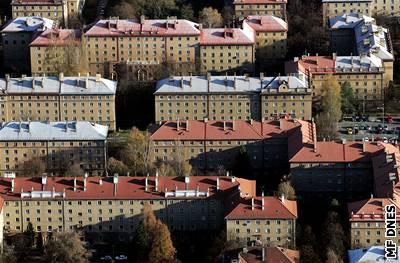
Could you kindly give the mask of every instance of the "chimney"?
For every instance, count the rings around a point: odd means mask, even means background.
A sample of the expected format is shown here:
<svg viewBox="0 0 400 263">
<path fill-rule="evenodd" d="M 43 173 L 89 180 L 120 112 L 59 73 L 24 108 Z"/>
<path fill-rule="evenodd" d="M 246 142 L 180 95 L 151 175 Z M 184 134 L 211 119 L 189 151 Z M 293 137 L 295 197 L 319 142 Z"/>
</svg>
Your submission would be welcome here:
<svg viewBox="0 0 400 263">
<path fill-rule="evenodd" d="M 260 80 L 261 82 L 264 78 L 264 73 L 262 72 L 260 72 Z"/>
<path fill-rule="evenodd" d="M 235 75 L 234 78 L 233 88 L 236 89 L 237 85 L 237 79 Z"/>
<path fill-rule="evenodd" d="M 313 133 L 312 140 L 313 138 L 313 151 L 316 152 L 317 152 L 317 139 L 316 126 L 314 122 L 314 118 L 312 118 L 312 124 L 311 122 Z"/>
<path fill-rule="evenodd" d="M 185 78 L 181 77 L 180 84 L 180 85 L 183 90 L 184 86 L 184 79 Z"/>
<path fill-rule="evenodd" d="M 203 27 L 202 23 L 201 22 L 198 26 L 200 31 L 202 31 Z"/>
<path fill-rule="evenodd" d="M 262 262 L 266 261 L 265 260 L 265 254 L 266 250 L 265 252 L 266 248 L 267 247 L 262 247 Z"/>
<path fill-rule="evenodd" d="M 99 180 L 99 185 L 102 186 L 103 182 L 101 177 Z"/>
<path fill-rule="evenodd" d="M 216 179 L 216 189 L 219 190 L 220 190 L 220 179 L 218 176 Z"/>
<path fill-rule="evenodd" d="M 185 126 L 186 131 L 189 131 L 189 122 L 190 121 L 186 120 L 186 128 Z"/>
<path fill-rule="evenodd" d="M 87 182 L 88 174 L 89 173 L 85 172 L 84 179 L 84 191 L 86 191 L 87 187 Z"/>
<path fill-rule="evenodd" d="M 147 193 L 148 189 L 148 177 L 146 177 L 145 180 L 145 190 Z"/>
<path fill-rule="evenodd" d="M 283 203 L 285 203 L 285 198 L 284 194 L 281 194 L 280 201 Z"/>
<path fill-rule="evenodd" d="M 180 131 L 180 122 L 178 117 L 176 124 L 177 126 L 177 131 Z"/>
<path fill-rule="evenodd" d="M 73 187 L 74 193 L 76 190 L 77 184 L 77 180 L 75 177 L 73 180 Z"/>
<path fill-rule="evenodd" d="M 12 178 L 11 181 L 11 191 L 14 192 L 15 185 L 15 181 L 14 180 L 16 179 Z"/>
<path fill-rule="evenodd" d="M 226 171 L 226 176 L 229 177 L 229 171 Z"/>
<path fill-rule="evenodd" d="M 194 87 L 193 86 L 193 77 L 190 77 L 190 88 Z"/>
<path fill-rule="evenodd" d="M 113 180 L 114 188 L 114 196 L 116 196 L 117 192 L 117 188 L 118 178 L 118 174 L 114 174 Z"/>
<path fill-rule="evenodd" d="M 265 205 L 264 196 L 262 196 L 262 210 L 264 210 Z"/>
<path fill-rule="evenodd" d="M 208 122 L 208 118 L 206 116 L 204 119 L 204 123 L 207 123 Z"/>
<path fill-rule="evenodd" d="M 251 210 L 254 210 L 254 198 L 251 198 Z"/>
<path fill-rule="evenodd" d="M 158 172 L 156 173 L 155 182 L 155 191 L 159 192 L 158 191 Z"/>
<path fill-rule="evenodd" d="M 226 131 L 226 123 L 227 122 L 223 121 L 223 130 Z"/>
<path fill-rule="evenodd" d="M 335 61 L 337 57 L 337 53 L 332 53 L 332 59 Z"/>
<path fill-rule="evenodd" d="M 145 17 L 146 16 L 142 15 L 140 17 L 140 23 L 143 25 L 145 22 Z"/>
<path fill-rule="evenodd" d="M 9 82 L 10 80 L 10 74 L 5 74 L 5 78 L 6 82 Z"/>
<path fill-rule="evenodd" d="M 60 72 L 62 73 L 59 73 L 59 81 L 62 82 L 64 81 L 64 73 Z"/>
<path fill-rule="evenodd" d="M 232 131 L 235 131 L 235 120 L 232 120 Z"/>
<path fill-rule="evenodd" d="M 366 144 L 365 139 L 363 139 L 362 146 L 363 147 L 362 150 L 364 154 L 366 151 Z"/>
<path fill-rule="evenodd" d="M 41 179 L 42 187 L 42 191 L 44 191 L 45 186 L 47 183 L 47 176 L 45 175 L 43 175 Z"/>
<path fill-rule="evenodd" d="M 185 184 L 186 190 L 189 190 L 189 186 L 190 178 L 189 176 L 185 176 Z"/>
<path fill-rule="evenodd" d="M 96 82 L 100 82 L 101 78 L 101 74 L 96 74 Z"/>
</svg>

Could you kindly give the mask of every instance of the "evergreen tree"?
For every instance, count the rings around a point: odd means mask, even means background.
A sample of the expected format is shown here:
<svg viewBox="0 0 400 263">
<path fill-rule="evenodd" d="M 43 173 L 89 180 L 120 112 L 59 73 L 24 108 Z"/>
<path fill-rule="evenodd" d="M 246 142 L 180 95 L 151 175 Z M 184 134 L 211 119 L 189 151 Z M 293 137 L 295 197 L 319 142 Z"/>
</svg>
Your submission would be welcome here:
<svg viewBox="0 0 400 263">
<path fill-rule="evenodd" d="M 144 221 L 140 221 L 136 229 L 135 234 L 134 245 L 135 255 L 137 259 L 136 261 L 139 262 L 146 262 L 147 260 L 150 249 L 150 245 L 149 234 L 147 229 L 144 223 Z"/>
</svg>

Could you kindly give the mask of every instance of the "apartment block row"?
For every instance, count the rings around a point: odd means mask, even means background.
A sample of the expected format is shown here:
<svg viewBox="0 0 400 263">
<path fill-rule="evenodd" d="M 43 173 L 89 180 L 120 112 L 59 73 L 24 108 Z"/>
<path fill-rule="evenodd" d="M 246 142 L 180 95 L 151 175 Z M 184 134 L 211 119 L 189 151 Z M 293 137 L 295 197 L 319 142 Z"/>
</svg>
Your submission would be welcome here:
<svg viewBox="0 0 400 263">
<path fill-rule="evenodd" d="M 155 113 L 156 121 L 177 120 L 202 120 L 206 118 L 210 120 L 269 120 L 279 119 L 284 116 L 306 120 L 310 120 L 312 116 L 312 91 L 308 86 L 306 82 L 294 76 L 287 76 L 265 77 L 261 74 L 259 78 L 243 76 L 212 76 L 209 74 L 206 76 L 192 76 L 172 77 L 161 80 L 157 83 L 154 94 L 155 98 Z"/>
<path fill-rule="evenodd" d="M 30 54 L 31 74 L 57 74 L 57 68 L 45 58 L 49 50 L 58 54 L 65 52 L 66 48 L 73 40 L 76 45 L 81 45 L 87 55 L 91 75 L 98 73 L 108 76 L 115 74 L 115 65 L 134 64 L 136 72 L 130 72 L 138 78 L 139 73 L 144 70 L 150 65 L 156 66 L 162 63 L 167 63 L 186 68 L 191 72 L 198 70 L 202 72 L 254 72 L 256 49 L 263 49 L 264 56 L 271 59 L 284 58 L 286 54 L 287 23 L 278 17 L 270 16 L 250 16 L 242 22 L 241 28 L 203 28 L 201 24 L 197 24 L 191 21 L 172 18 L 161 20 L 151 20 L 141 17 L 141 21 L 131 20 L 100 20 L 87 28 L 83 34 L 79 30 L 61 29 L 54 27 L 47 27 L 35 28 L 31 26 L 18 26 L 22 24 L 30 24 L 32 19 L 27 17 L 14 19 L 2 29 L 4 51 L 10 50 L 14 53 L 22 49 L 24 54 Z M 31 40 L 19 41 L 20 35 L 26 35 L 31 36 Z M 14 61 L 5 60 L 6 65 Z"/>
<path fill-rule="evenodd" d="M 284 168 L 287 166 L 289 156 L 295 151 L 301 148 L 303 143 L 312 141 L 315 136 L 313 133 L 313 124 L 305 121 L 297 120 L 288 120 L 283 119 L 276 121 L 246 121 L 242 120 L 224 121 L 213 121 L 209 120 L 199 121 L 190 120 L 184 121 L 170 121 L 162 122 L 160 126 L 155 127 L 150 138 L 151 143 L 150 150 L 150 157 L 152 162 L 162 161 L 166 162 L 175 160 L 180 158 L 189 162 L 192 166 L 200 171 L 216 171 L 222 168 L 228 170 L 233 168 L 238 155 L 241 150 L 246 150 L 250 163 L 254 169 L 260 171 L 265 168 L 279 167 Z"/>
<path fill-rule="evenodd" d="M 386 16 L 400 16 L 400 0 L 322 0 L 322 6 L 324 22 L 328 22 L 330 18 L 343 15 L 344 14 L 357 13 L 369 16 L 377 16 L 381 15 Z"/>
<path fill-rule="evenodd" d="M 89 121 L 108 126 L 112 130 L 116 130 L 115 103 L 115 98 L 117 82 L 102 78 L 99 74 L 94 77 L 90 76 L 65 77 L 62 72 L 58 77 L 31 77 L 11 78 L 8 74 L 4 79 L 0 79 L 0 121 L 4 122 L 17 121 L 49 121 L 53 122 L 66 121 Z"/>
<path fill-rule="evenodd" d="M 286 10 L 287 0 L 234 0 L 233 2 L 235 14 L 236 18 L 240 18 L 245 17 L 251 15 L 271 15 L 279 17 L 286 20 Z"/>
<path fill-rule="evenodd" d="M 331 56 L 305 56 L 286 62 L 285 68 L 286 74 L 291 74 L 296 76 L 307 83 L 313 90 L 313 96 L 314 100 L 319 100 L 321 93 L 321 89 L 328 76 L 333 75 L 341 85 L 347 81 L 353 89 L 357 98 L 361 101 L 383 101 L 385 90 L 393 79 L 393 64 L 394 58 L 390 35 L 387 29 L 376 25 L 374 19 L 370 17 L 360 17 L 355 14 L 332 18 L 330 32 L 332 49 L 336 52 Z"/>
<path fill-rule="evenodd" d="M 105 240 L 111 236 L 116 241 L 129 241 L 134 234 L 137 224 L 142 218 L 143 204 L 149 204 L 159 219 L 166 223 L 171 231 L 187 231 L 214 230 L 226 226 L 229 239 L 239 239 L 248 242 L 259 240 L 266 244 L 295 245 L 295 228 L 297 216 L 297 202 L 275 197 L 256 197 L 255 191 L 256 185 L 255 181 L 226 176 L 165 177 L 157 176 L 139 177 L 123 177 L 115 175 L 111 177 L 71 177 L 3 178 L 0 188 L 1 208 L 1 229 L 7 235 L 24 231 L 31 222 L 35 231 L 45 233 L 60 231 L 82 230 L 86 235 L 87 240 L 93 242 Z"/>
<path fill-rule="evenodd" d="M 32 16 L 30 17 L 36 16 L 53 20 L 59 25 L 64 27 L 68 27 L 70 23 L 74 20 L 78 19 L 82 11 L 84 3 L 84 0 L 42 0 L 38 1 L 26 0 L 12 0 L 11 3 L 12 14 L 12 18 L 25 17 Z"/>
<path fill-rule="evenodd" d="M 23 176 L 26 171 L 25 163 L 35 158 L 39 158 L 42 162 L 47 173 L 58 175 L 72 166 L 79 166 L 82 170 L 87 172 L 91 175 L 103 175 L 106 165 L 106 141 L 109 127 L 88 122 L 79 121 L 63 122 L 40 122 L 36 121 L 32 122 L 27 122 L 8 122 L 0 123 L 0 172 L 1 176 L 5 176 L 10 173 L 19 176 Z"/>
</svg>

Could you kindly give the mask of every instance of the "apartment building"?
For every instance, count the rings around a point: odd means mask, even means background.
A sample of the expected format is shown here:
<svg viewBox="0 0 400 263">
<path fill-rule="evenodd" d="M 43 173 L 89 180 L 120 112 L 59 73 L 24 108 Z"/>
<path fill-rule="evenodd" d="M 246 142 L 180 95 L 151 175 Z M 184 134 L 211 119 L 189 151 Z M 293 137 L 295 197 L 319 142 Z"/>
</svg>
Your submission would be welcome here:
<svg viewBox="0 0 400 263">
<path fill-rule="evenodd" d="M 286 20 L 286 10 L 287 0 L 234 0 L 233 5 L 234 3 L 235 15 L 237 18 L 241 18 L 246 17 L 250 15 L 271 15 L 279 17 Z"/>
<path fill-rule="evenodd" d="M 288 26 L 286 22 L 281 18 L 270 15 L 252 15 L 244 19 L 242 23 L 242 28 L 250 31 L 254 31 L 256 46 L 256 59 L 281 59 L 286 56 L 287 48 L 287 36 Z"/>
<path fill-rule="evenodd" d="M 385 15 L 386 16 L 400 16 L 400 0 L 322 0 L 322 4 L 324 23 L 328 22 L 330 18 L 343 15 L 344 14 L 357 13 L 369 16 Z"/>
<path fill-rule="evenodd" d="M 139 21 L 133 20 L 99 20 L 85 32 L 84 36 L 87 42 L 88 57 L 90 66 L 90 72 L 95 73 L 100 73 L 108 75 L 115 74 L 113 66 L 120 62 L 127 61 L 147 64 L 152 63 L 171 63 L 180 65 L 195 66 L 196 58 L 199 51 L 200 31 L 200 25 L 187 20 L 179 20 L 174 18 L 161 20 L 153 20 L 145 19 L 143 15 Z"/>
<path fill-rule="evenodd" d="M 243 248 L 243 251 L 239 253 L 238 258 L 238 263 L 275 263 L 279 262 L 286 263 L 299 263 L 300 255 L 299 251 L 285 248 L 277 246 L 271 247 L 264 246 L 264 247 L 255 246 L 253 247 L 249 247 Z"/>
<path fill-rule="evenodd" d="M 84 42 L 81 42 L 81 30 L 67 29 L 59 29 L 55 28 L 53 29 L 49 29 L 43 32 L 34 39 L 30 44 L 30 58 L 32 75 L 37 75 L 41 74 L 50 75 L 58 75 L 65 68 L 64 61 L 66 61 L 66 56 L 75 56 L 75 52 L 74 48 L 83 48 L 82 52 L 85 52 Z"/>
<path fill-rule="evenodd" d="M 375 60 L 380 60 L 385 72 L 384 77 L 384 84 L 386 88 L 391 80 L 393 82 L 393 65 L 394 59 L 392 43 L 389 30 L 381 26 L 376 25 L 376 22 L 374 18 L 357 14 L 344 14 L 344 15 L 331 18 L 329 22 L 330 30 L 331 47 L 333 51 L 339 55 L 351 55 L 368 56 Z"/>
<path fill-rule="evenodd" d="M 67 26 L 68 18 L 67 5 L 66 1 L 62 0 L 40 0 L 36 1 L 28 0 L 11 0 L 12 16 L 13 19 L 20 17 L 36 16 L 53 20 L 59 25 L 63 26 Z"/>
<path fill-rule="evenodd" d="M 54 26 L 54 21 L 46 18 L 38 17 L 19 17 L 12 20 L 5 25 L 1 31 L 2 38 L 3 58 L 3 62 L 4 66 L 13 71 L 19 70 L 21 72 L 30 72 L 30 65 L 26 62 L 30 61 L 30 50 L 29 45 L 36 34 L 51 28 Z"/>
<path fill-rule="evenodd" d="M 232 211 L 227 214 L 226 218 L 226 226 L 227 240 L 235 240 L 242 243 L 272 246 L 295 247 L 296 241 L 295 239 L 296 235 L 297 205 L 296 201 L 286 200 L 284 196 L 280 197 L 268 197 L 260 196 L 241 200 Z"/>
<path fill-rule="evenodd" d="M 333 75 L 340 84 L 348 82 L 353 89 L 356 97 L 359 101 L 371 103 L 375 101 L 377 104 L 383 100 L 385 88 L 385 69 L 382 64 L 382 61 L 375 56 L 361 55 L 363 56 L 337 56 L 334 53 L 333 56 L 304 56 L 285 63 L 285 68 L 286 74 L 294 74 L 300 79 L 306 82 L 312 89 L 314 102 L 320 100 L 322 88 L 329 76 Z"/>
<path fill-rule="evenodd" d="M 240 76 L 212 76 L 209 74 L 206 76 L 193 76 L 171 77 L 157 82 L 155 95 L 155 109 L 156 121 L 175 120 L 202 120 L 206 118 L 210 120 L 248 120 L 277 119 L 283 116 L 287 116 L 300 119 L 310 120 L 311 116 L 311 109 L 312 91 L 305 82 L 293 76 L 285 77 L 264 77 L 262 73 L 259 78 Z"/>
<path fill-rule="evenodd" d="M 312 144 L 305 145 L 291 157 L 290 161 L 291 174 L 292 182 L 298 195 L 304 197 L 335 198 L 343 198 L 349 200 L 357 200 L 368 197 L 373 192 L 374 184 L 374 171 L 372 163 L 372 158 L 376 155 L 387 152 L 387 145 L 379 142 L 347 142 L 343 140 L 342 142 L 328 141 L 315 142 Z"/>
<path fill-rule="evenodd" d="M 62 73 L 57 77 L 31 77 L 11 78 L 7 75 L 5 79 L 0 79 L 0 121 L 4 122 L 25 120 L 50 121 L 88 121 L 106 125 L 112 130 L 116 130 L 115 103 L 115 98 L 117 82 L 102 78 L 98 75 L 94 77 L 89 76 L 65 77 Z"/>
<path fill-rule="evenodd" d="M 80 230 L 85 233 L 88 241 L 104 241 L 111 236 L 116 241 L 122 241 L 129 242 L 134 235 L 137 224 L 142 218 L 143 204 L 150 204 L 156 216 L 166 224 L 172 232 L 177 231 L 217 230 L 223 226 L 225 212 L 242 197 L 250 197 L 255 195 L 256 182 L 239 178 L 224 176 L 212 176 L 174 177 L 165 176 L 127 177 L 114 175 L 113 177 L 42 177 L 30 178 L 22 177 L 1 179 L 0 190 L 2 213 L 1 221 L 6 235 L 24 231 L 30 222 L 33 226 L 35 231 L 45 233 L 60 231 Z"/>
<path fill-rule="evenodd" d="M 211 72 L 234 72 L 243 73 L 248 72 L 250 73 L 254 71 L 255 51 L 255 44 L 253 32 L 247 29 L 246 30 L 237 28 L 209 28 L 201 30 L 200 45 L 200 65 L 202 73 Z"/>
<path fill-rule="evenodd" d="M 47 172 L 56 174 L 67 166 L 79 164 L 82 169 L 92 174 L 101 175 L 106 167 L 106 143 L 108 127 L 88 122 L 35 122 L 6 122 L 1 124 L 0 133 L 0 161 L 1 165 L 0 170 L 1 175 L 10 172 L 23 176 L 23 163 L 35 157 L 39 157 L 45 165 Z"/>
<path fill-rule="evenodd" d="M 278 167 L 285 168 L 289 157 L 288 144 L 292 150 L 301 148 L 302 144 L 312 141 L 312 124 L 308 122 L 299 120 L 289 120 L 281 119 L 277 121 L 262 121 L 264 122 L 239 120 L 227 121 L 197 121 L 193 120 L 181 121 L 169 121 L 162 123 L 159 127 L 155 127 L 154 131 L 150 137 L 151 144 L 150 151 L 150 157 L 151 161 L 162 161 L 166 162 L 181 159 L 188 161 L 196 168 L 200 171 L 210 171 L 217 170 L 221 168 L 228 170 L 232 168 L 241 149 L 246 149 L 250 164 L 257 170 L 264 168 Z"/>
<path fill-rule="evenodd" d="M 349 220 L 350 226 L 351 248 L 361 248 L 379 245 L 385 245 L 385 231 L 386 227 L 385 222 L 385 206 L 390 205 L 394 205 L 396 208 L 396 228 L 400 227 L 400 206 L 397 200 L 389 198 L 377 198 L 371 197 L 370 199 L 354 202 L 348 204 Z M 396 230 L 396 237 L 391 240 L 399 244 L 400 240 L 398 232 Z"/>
</svg>

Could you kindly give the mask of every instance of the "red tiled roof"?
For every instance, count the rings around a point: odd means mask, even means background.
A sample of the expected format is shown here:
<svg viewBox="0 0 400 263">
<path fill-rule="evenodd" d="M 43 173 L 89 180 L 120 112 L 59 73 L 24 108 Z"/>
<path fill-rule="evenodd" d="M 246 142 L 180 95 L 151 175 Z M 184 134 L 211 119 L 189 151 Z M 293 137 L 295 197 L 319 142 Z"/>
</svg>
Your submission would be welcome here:
<svg viewBox="0 0 400 263">
<path fill-rule="evenodd" d="M 165 199 L 165 192 L 175 192 L 176 189 L 181 190 L 186 190 L 185 177 L 155 176 L 148 177 L 148 191 L 145 190 L 145 177 L 133 177 L 119 176 L 115 195 L 114 188 L 113 177 L 88 177 L 86 191 L 84 189 L 84 178 L 81 177 L 77 178 L 77 187 L 75 192 L 73 187 L 74 183 L 74 178 L 70 177 L 47 177 L 47 183 L 42 189 L 41 177 L 30 178 L 26 177 L 18 177 L 14 179 L 14 192 L 11 191 L 11 178 L 0 178 L 0 196 L 5 200 L 20 200 L 21 192 L 42 191 L 54 191 L 60 193 L 65 192 L 65 199 L 78 200 L 134 199 Z M 191 176 L 189 179 L 188 190 L 197 190 L 201 192 L 209 192 L 209 197 L 218 197 L 225 194 L 231 194 L 238 191 L 238 186 L 240 186 L 240 190 L 243 195 L 250 195 L 255 187 L 255 181 L 246 180 L 244 186 L 240 185 L 240 181 L 233 177 L 220 176 L 219 179 L 220 190 L 217 190 L 217 176 Z M 158 177 L 158 192 L 155 188 L 155 181 Z M 100 186 L 100 178 L 103 182 Z M 207 198 L 203 196 L 198 198 Z"/>
<path fill-rule="evenodd" d="M 11 3 L 11 5 L 50 5 L 48 4 L 57 5 L 62 5 L 63 3 L 63 1 L 57 0 L 13 0 Z"/>
<path fill-rule="evenodd" d="M 287 3 L 287 0 L 234 0 L 234 4 L 274 4 Z"/>
<path fill-rule="evenodd" d="M 242 29 L 234 28 L 208 28 L 202 30 L 200 40 L 200 45 L 250 45 L 254 44 L 254 40 L 253 35 L 247 35 Z"/>
<path fill-rule="evenodd" d="M 246 23 L 257 32 L 284 32 L 288 31 L 288 27 L 286 22 L 280 18 L 273 16 L 269 15 L 265 15 L 263 16 L 248 16 L 245 20 L 244 22 Z"/>
<path fill-rule="evenodd" d="M 297 219 L 297 202 L 290 200 L 282 200 L 276 197 L 269 196 L 267 197 L 254 197 L 254 208 L 252 211 L 252 199 L 242 199 L 235 207 L 225 218 L 229 220 L 244 219 Z M 262 199 L 264 199 L 264 211 L 262 208 Z"/>
<path fill-rule="evenodd" d="M 350 221 L 385 221 L 385 206 L 393 204 L 397 207 L 396 210 L 397 218 L 399 221 L 400 215 L 400 208 L 399 203 L 389 198 L 372 198 L 364 200 L 353 202 L 348 204 L 348 210 Z"/>
<path fill-rule="evenodd" d="M 299 58 L 298 61 L 293 60 L 285 62 L 285 74 L 293 73 L 297 73 L 299 71 L 304 73 L 321 74 L 331 74 L 335 73 L 335 62 L 332 57 L 326 56 L 304 56 L 306 57 Z"/>
<path fill-rule="evenodd" d="M 310 145 L 305 146 L 298 151 L 290 160 L 291 163 L 300 163 L 305 162 L 309 163 L 330 162 L 365 162 L 370 161 L 373 155 L 384 149 L 384 145 L 380 143 L 370 142 L 364 142 L 364 147 L 362 142 L 349 142 L 345 143 L 330 141 L 326 142 L 316 142 L 316 150 L 314 150 L 314 146 Z"/>
<path fill-rule="evenodd" d="M 49 46 L 53 45 L 60 46 L 65 45 L 69 43 L 69 41 L 74 41 L 79 42 L 81 38 L 81 32 L 80 30 L 68 29 L 47 29 L 36 37 L 31 43 L 30 46 Z"/>
<path fill-rule="evenodd" d="M 100 20 L 89 29 L 86 31 L 85 36 L 144 36 L 148 37 L 181 36 L 200 36 L 200 32 L 197 24 L 187 20 L 176 19 L 166 20 L 146 20 L 142 23 L 135 20 L 130 20 Z"/>
<path fill-rule="evenodd" d="M 298 263 L 300 255 L 298 251 L 280 247 L 251 247 L 247 248 L 247 252 L 241 252 L 239 255 L 239 262 L 244 263 Z M 262 260 L 262 249 L 264 249 L 264 260 Z"/>
<path fill-rule="evenodd" d="M 194 120 L 182 121 L 179 122 L 179 131 L 177 128 L 177 121 L 167 121 L 154 132 L 151 137 L 152 140 L 258 140 L 276 137 L 287 137 L 298 127 L 308 124 L 308 122 L 297 120 L 287 120 L 281 119 L 278 121 L 266 121 L 262 122 L 254 121 L 250 122 L 242 120 L 226 121 L 206 121 L 208 122 Z M 308 138 L 308 134 L 304 135 Z M 224 128 L 224 122 L 225 124 L 225 131 Z"/>
</svg>

